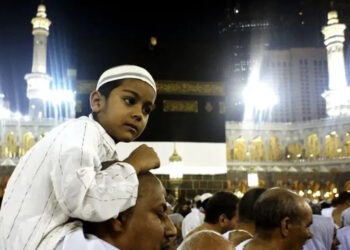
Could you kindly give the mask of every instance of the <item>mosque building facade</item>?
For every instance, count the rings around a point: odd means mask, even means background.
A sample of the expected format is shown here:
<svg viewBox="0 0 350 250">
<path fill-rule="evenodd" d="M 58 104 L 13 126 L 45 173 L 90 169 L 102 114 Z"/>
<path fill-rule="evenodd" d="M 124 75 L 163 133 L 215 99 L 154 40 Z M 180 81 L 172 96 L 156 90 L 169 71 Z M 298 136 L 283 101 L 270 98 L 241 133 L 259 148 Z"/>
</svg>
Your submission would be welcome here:
<svg viewBox="0 0 350 250">
<path fill-rule="evenodd" d="M 325 100 L 326 112 L 329 117 L 316 119 L 317 115 L 322 117 L 322 110 L 313 109 L 317 112 L 311 112 L 310 104 L 306 105 L 295 106 L 294 110 L 303 109 L 298 116 L 289 111 L 290 117 L 296 122 L 268 122 L 262 123 L 251 121 L 236 122 L 226 121 L 227 160 L 228 174 L 234 176 L 250 173 L 260 177 L 260 184 L 269 186 L 282 185 L 304 194 L 306 189 L 314 195 L 314 186 L 322 186 L 323 192 L 315 194 L 330 197 L 336 181 L 341 189 L 345 185 L 349 186 L 350 174 L 350 94 L 350 88 L 347 84 L 345 73 L 343 48 L 345 24 L 339 23 L 337 12 L 333 10 L 328 13 L 328 24 L 321 29 L 325 38 L 324 42 L 327 48 L 328 72 L 329 76 L 328 89 L 322 93 L 322 96 Z M 322 58 L 307 58 L 307 53 L 301 53 L 299 58 L 296 62 L 296 68 L 307 65 L 309 61 L 311 66 L 315 66 L 315 75 L 311 74 L 311 84 L 306 85 L 310 90 L 300 87 L 302 93 L 294 96 L 292 89 L 282 92 L 293 93 L 283 98 L 290 98 L 290 105 L 294 105 L 292 101 L 301 98 L 310 91 L 321 94 L 317 84 L 323 84 L 322 79 L 317 79 L 318 75 L 316 71 L 319 63 L 323 68 L 322 51 L 318 51 L 317 55 Z M 273 71 L 265 68 L 264 73 L 268 75 Z M 289 84 L 291 88 L 299 81 L 289 81 L 293 84 Z M 281 111 L 282 116 L 287 114 L 289 109 Z M 272 60 L 280 59 L 277 57 L 266 56 Z M 268 51 L 268 55 L 276 54 L 276 52 Z M 305 113 L 309 113 L 311 117 L 305 117 Z M 304 100 L 310 100 L 318 104 L 309 97 Z M 316 107 L 323 107 L 319 103 Z M 290 62 L 285 63 L 290 67 Z M 285 77 L 282 81 L 288 81 Z"/>
</svg>

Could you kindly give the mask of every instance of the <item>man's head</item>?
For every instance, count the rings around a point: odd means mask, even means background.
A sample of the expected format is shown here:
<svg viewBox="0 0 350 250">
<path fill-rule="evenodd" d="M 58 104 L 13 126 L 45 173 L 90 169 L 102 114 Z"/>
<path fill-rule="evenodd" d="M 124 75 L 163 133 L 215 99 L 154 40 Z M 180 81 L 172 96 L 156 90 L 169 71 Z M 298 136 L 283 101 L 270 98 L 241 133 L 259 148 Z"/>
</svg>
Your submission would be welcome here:
<svg viewBox="0 0 350 250">
<path fill-rule="evenodd" d="M 205 207 L 205 217 L 204 222 L 211 224 L 215 224 L 220 227 L 221 234 L 226 232 L 233 229 L 236 225 L 238 217 L 237 209 L 239 200 L 233 193 L 227 192 L 217 192 L 209 199 Z"/>
<path fill-rule="evenodd" d="M 301 250 L 305 242 L 312 237 L 312 233 L 309 227 L 312 223 L 312 210 L 305 200 L 296 194 L 288 190 L 281 188 L 272 188 L 262 193 L 256 202 L 254 208 L 256 232 L 265 235 L 269 238 L 273 237 L 275 239 L 281 241 L 281 249 Z"/>
<path fill-rule="evenodd" d="M 209 250 L 213 249 L 228 250 L 233 250 L 233 244 L 229 241 L 224 238 L 219 234 L 213 231 L 207 230 L 203 230 L 193 234 L 187 238 L 186 239 L 183 243 L 179 249 L 180 250 Z"/>
<path fill-rule="evenodd" d="M 109 135 L 117 142 L 122 141 L 126 142 L 133 141 L 141 135 L 147 124 L 150 113 L 153 109 L 156 96 L 156 85 L 151 75 L 144 69 L 140 67 L 132 65 L 124 65 L 109 69 L 102 74 L 98 82 L 96 90 L 91 93 L 90 98 L 90 103 L 93 114 L 95 120 L 99 122 Z"/>
<path fill-rule="evenodd" d="M 171 241 L 176 235 L 176 228 L 169 218 L 166 212 L 165 190 L 158 178 L 151 173 L 139 174 L 139 189 L 137 201 L 135 206 L 121 213 L 117 219 L 112 219 L 108 221 L 99 223 L 88 223 L 85 232 L 93 234 L 115 246 L 121 249 L 132 250 L 154 250 L 167 249 Z"/>
<path fill-rule="evenodd" d="M 344 191 L 342 191 L 339 195 L 337 199 L 336 200 L 336 205 L 339 206 L 343 206 L 345 208 L 350 207 L 350 192 Z"/>
<path fill-rule="evenodd" d="M 254 209 L 254 205 L 256 201 L 260 196 L 262 193 L 266 191 L 266 189 L 264 188 L 252 188 L 246 192 L 242 198 L 239 203 L 239 222 L 246 223 L 253 223 L 255 220 Z"/>
</svg>

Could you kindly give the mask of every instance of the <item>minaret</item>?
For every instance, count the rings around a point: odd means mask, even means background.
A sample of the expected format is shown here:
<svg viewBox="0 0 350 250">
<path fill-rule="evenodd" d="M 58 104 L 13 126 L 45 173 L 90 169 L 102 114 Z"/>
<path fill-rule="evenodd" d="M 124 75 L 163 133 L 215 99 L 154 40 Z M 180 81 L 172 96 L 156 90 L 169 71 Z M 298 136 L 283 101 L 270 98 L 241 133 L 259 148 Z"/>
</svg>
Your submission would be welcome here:
<svg viewBox="0 0 350 250">
<path fill-rule="evenodd" d="M 328 116 L 334 117 L 343 116 L 350 116 L 350 89 L 347 85 L 345 70 L 343 47 L 343 44 L 345 40 L 344 31 L 346 28 L 346 24 L 339 23 L 337 11 L 333 10 L 328 13 L 328 19 L 327 26 L 322 27 L 322 32 L 324 35 L 324 43 L 327 49 L 328 68 L 329 82 L 329 90 L 325 91 L 322 96 L 326 99 L 326 107 Z"/>
<path fill-rule="evenodd" d="M 27 96 L 29 100 L 29 116 L 33 119 L 38 119 L 46 116 L 46 108 L 45 101 L 48 97 L 48 93 L 50 85 L 52 78 L 46 73 L 47 45 L 47 38 L 49 34 L 49 27 L 51 22 L 46 16 L 46 7 L 42 4 L 38 6 L 37 15 L 31 21 L 33 27 L 33 31 L 32 33 L 34 37 L 33 53 L 32 72 L 25 75 L 25 79 L 27 82 Z"/>
</svg>

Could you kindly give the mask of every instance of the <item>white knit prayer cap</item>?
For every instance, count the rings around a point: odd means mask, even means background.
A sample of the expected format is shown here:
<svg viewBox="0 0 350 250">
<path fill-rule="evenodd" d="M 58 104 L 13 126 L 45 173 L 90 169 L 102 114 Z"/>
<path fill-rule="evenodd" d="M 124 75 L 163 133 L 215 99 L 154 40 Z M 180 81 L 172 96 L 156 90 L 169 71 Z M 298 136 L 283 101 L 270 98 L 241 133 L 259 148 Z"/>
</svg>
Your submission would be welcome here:
<svg viewBox="0 0 350 250">
<path fill-rule="evenodd" d="M 207 199 L 212 197 L 213 195 L 210 193 L 204 193 L 203 195 L 202 193 L 200 200 L 201 198 L 201 202 L 203 202 Z"/>
<path fill-rule="evenodd" d="M 100 77 L 97 84 L 96 89 L 97 90 L 103 85 L 109 82 L 124 79 L 130 78 L 133 79 L 138 79 L 143 81 L 150 85 L 154 90 L 156 94 L 157 93 L 155 81 L 154 80 L 150 73 L 145 69 L 141 67 L 134 65 L 120 65 L 122 66 L 117 66 L 109 69 L 104 72 Z"/>
</svg>

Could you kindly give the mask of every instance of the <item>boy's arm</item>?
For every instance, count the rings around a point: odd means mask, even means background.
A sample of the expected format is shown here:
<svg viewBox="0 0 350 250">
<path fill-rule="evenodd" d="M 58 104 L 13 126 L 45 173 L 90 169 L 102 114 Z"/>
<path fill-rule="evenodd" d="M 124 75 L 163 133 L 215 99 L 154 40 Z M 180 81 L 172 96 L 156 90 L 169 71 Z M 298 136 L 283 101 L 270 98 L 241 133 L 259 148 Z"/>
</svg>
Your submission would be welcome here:
<svg viewBox="0 0 350 250">
<path fill-rule="evenodd" d="M 83 128 L 79 127 L 70 129 L 64 136 L 68 139 L 62 143 L 58 158 L 58 166 L 53 168 L 51 175 L 52 183 L 56 197 L 61 208 L 70 217 L 79 218 L 83 220 L 92 221 L 103 221 L 118 216 L 119 213 L 134 205 L 136 201 L 138 188 L 138 180 L 135 170 L 130 164 L 122 162 L 115 163 L 102 171 L 101 168 L 101 160 L 99 156 L 99 145 L 101 140 L 95 126 L 92 126 L 87 123 Z"/>
</svg>

